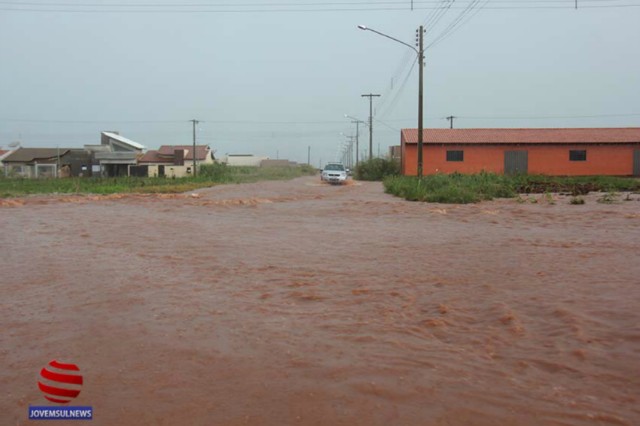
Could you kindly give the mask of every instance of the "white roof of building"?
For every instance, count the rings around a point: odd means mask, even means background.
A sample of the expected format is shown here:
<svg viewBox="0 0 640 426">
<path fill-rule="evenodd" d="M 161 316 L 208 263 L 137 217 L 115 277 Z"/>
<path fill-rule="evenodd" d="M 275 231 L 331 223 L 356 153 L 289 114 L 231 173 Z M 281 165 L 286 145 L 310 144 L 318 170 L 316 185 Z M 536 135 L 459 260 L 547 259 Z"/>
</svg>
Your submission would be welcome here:
<svg viewBox="0 0 640 426">
<path fill-rule="evenodd" d="M 122 136 L 115 133 L 109 132 L 102 132 L 102 135 L 103 134 L 110 138 L 129 145 L 137 149 L 144 150 L 145 148 L 144 146 L 140 144 Z"/>
</svg>

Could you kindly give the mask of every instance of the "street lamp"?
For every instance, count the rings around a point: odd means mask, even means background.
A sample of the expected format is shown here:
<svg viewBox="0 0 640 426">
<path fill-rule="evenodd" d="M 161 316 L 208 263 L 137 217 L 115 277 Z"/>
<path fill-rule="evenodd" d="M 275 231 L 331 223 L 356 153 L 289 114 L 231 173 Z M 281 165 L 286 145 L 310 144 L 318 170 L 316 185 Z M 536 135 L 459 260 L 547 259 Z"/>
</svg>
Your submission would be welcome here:
<svg viewBox="0 0 640 426">
<path fill-rule="evenodd" d="M 344 117 L 352 120 L 351 122 L 356 124 L 356 134 L 355 138 L 356 144 L 356 152 L 355 165 L 357 166 L 359 162 L 359 124 L 361 123 L 365 125 L 366 127 L 367 123 L 354 117 L 344 114 Z"/>
<path fill-rule="evenodd" d="M 417 37 L 418 49 L 411 45 L 388 35 L 363 25 L 358 25 L 358 28 L 365 31 L 370 31 L 404 45 L 412 49 L 418 55 L 419 71 L 419 84 L 418 107 L 418 133 L 417 174 L 419 178 L 422 177 L 423 171 L 423 79 L 424 57 L 424 51 L 423 38 L 424 30 L 422 24 L 417 31 Z"/>
</svg>

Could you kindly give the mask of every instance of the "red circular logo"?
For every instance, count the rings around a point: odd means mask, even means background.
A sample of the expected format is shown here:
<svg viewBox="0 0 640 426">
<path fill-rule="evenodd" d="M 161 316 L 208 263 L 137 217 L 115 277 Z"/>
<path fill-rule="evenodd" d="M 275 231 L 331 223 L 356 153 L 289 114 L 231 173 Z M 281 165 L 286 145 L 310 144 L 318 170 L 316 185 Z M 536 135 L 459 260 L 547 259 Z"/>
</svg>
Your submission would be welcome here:
<svg viewBox="0 0 640 426">
<path fill-rule="evenodd" d="M 46 399 L 52 402 L 64 404 L 68 403 L 80 394 L 80 390 L 83 383 L 83 378 L 77 365 L 65 363 L 61 363 L 53 359 L 47 366 L 40 371 L 40 379 L 38 382 L 39 389 L 43 392 Z"/>
</svg>

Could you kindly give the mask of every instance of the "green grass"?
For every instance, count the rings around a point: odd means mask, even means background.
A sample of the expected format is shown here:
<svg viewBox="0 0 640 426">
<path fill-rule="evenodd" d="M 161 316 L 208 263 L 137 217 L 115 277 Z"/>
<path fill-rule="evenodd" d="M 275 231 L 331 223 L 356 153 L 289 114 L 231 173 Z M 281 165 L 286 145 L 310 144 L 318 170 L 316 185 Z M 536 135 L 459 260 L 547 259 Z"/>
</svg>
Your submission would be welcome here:
<svg viewBox="0 0 640 426">
<path fill-rule="evenodd" d="M 315 170 L 310 166 L 261 168 L 253 167 L 229 167 L 219 164 L 202 166 L 197 177 L 190 177 L 173 179 L 169 178 L 144 178 L 130 177 L 108 178 L 78 178 L 44 179 L 0 178 L 0 198 L 15 197 L 33 194 L 101 194 L 128 193 L 180 193 L 224 183 L 244 183 L 265 180 L 284 180 L 302 176 L 315 174 Z"/>
<path fill-rule="evenodd" d="M 640 179 L 603 176 L 585 177 L 554 177 L 535 175 L 528 175 L 508 176 L 489 173 L 483 173 L 467 175 L 454 173 L 449 175 L 441 174 L 427 176 L 422 178 L 402 176 L 390 176 L 384 179 L 385 192 L 413 201 L 417 201 L 460 204 L 473 203 L 496 198 L 510 198 L 522 193 L 528 194 L 533 193 L 548 194 L 553 193 L 567 193 L 575 196 L 585 194 L 591 191 L 613 192 L 618 191 L 640 191 Z"/>
</svg>

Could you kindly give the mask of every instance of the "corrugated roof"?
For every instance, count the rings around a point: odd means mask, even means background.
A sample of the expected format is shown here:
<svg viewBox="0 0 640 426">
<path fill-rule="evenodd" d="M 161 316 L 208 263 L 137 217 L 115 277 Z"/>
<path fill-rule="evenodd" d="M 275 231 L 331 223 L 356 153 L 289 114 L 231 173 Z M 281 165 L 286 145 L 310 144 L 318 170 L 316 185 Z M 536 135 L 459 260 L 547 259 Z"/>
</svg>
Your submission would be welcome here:
<svg viewBox="0 0 640 426">
<path fill-rule="evenodd" d="M 71 149 L 65 148 L 20 148 L 15 151 L 2 160 L 5 162 L 14 162 L 27 163 L 39 160 L 50 160 L 59 156 L 57 155 L 63 156 Z"/>
<path fill-rule="evenodd" d="M 122 136 L 118 134 L 110 132 L 102 132 L 102 134 L 107 136 L 110 138 L 129 145 L 137 149 L 138 149 L 142 150 L 146 148 L 142 145 L 136 142 Z"/>
<path fill-rule="evenodd" d="M 627 128 L 526 128 L 512 129 L 498 128 L 476 129 L 423 129 L 423 142 L 430 144 L 599 144 L 640 143 L 640 128 L 634 127 Z M 418 129 L 401 129 L 403 140 L 408 143 L 417 143 L 418 135 Z"/>
</svg>

